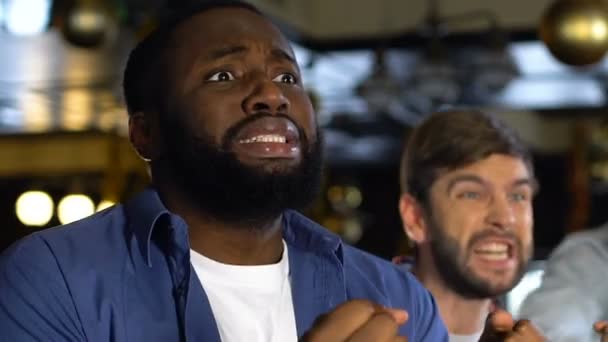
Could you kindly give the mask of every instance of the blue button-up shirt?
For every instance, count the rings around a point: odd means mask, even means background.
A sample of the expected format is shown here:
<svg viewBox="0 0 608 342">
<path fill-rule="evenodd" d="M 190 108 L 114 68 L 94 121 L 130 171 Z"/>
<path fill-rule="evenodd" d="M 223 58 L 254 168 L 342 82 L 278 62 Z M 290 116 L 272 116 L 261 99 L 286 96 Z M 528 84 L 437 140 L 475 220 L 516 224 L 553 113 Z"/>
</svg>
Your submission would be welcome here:
<svg viewBox="0 0 608 342">
<path fill-rule="evenodd" d="M 201 284 L 189 262 L 188 227 L 182 219 L 165 208 L 154 190 L 148 189 L 123 205 L 119 205 L 72 224 L 35 233 L 13 245 L 0 258 L 0 341 L 221 341 L 210 304 Z M 383 305 L 407 309 L 410 318 L 400 331 L 410 342 L 421 341 L 438 342 L 447 340 L 446 331 L 431 295 L 409 274 L 378 258 L 342 243 L 338 237 L 297 213 L 288 210 L 284 215 L 284 239 L 288 247 L 292 292 L 298 336 L 302 336 L 312 325 L 316 317 L 351 299 L 368 299 Z"/>
</svg>

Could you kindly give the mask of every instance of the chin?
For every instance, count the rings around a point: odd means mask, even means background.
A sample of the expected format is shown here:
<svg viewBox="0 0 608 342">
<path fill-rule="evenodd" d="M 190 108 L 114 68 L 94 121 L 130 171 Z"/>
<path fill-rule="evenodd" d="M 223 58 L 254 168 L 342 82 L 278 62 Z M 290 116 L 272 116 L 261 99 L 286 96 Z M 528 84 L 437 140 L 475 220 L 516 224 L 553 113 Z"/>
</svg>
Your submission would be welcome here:
<svg viewBox="0 0 608 342">
<path fill-rule="evenodd" d="M 486 291 L 494 296 L 498 296 L 503 294 L 511 290 L 516 284 L 514 279 L 510 279 L 500 280 L 493 279 L 485 282 L 485 286 L 488 291 Z"/>
<path fill-rule="evenodd" d="M 300 166 L 300 162 L 298 161 L 282 159 L 270 159 L 255 163 L 249 163 L 241 160 L 242 165 L 255 170 L 264 174 L 279 175 L 285 175 L 289 174 L 293 172 Z"/>
</svg>

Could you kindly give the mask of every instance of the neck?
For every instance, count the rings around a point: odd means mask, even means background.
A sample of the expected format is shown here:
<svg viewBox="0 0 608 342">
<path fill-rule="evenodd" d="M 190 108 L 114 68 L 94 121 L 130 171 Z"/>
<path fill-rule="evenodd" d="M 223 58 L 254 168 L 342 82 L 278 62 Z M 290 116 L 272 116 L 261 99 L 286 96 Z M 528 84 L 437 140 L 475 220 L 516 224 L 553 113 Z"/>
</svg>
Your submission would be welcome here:
<svg viewBox="0 0 608 342">
<path fill-rule="evenodd" d="M 282 238 L 282 215 L 262 222 L 254 222 L 232 223 L 219 220 L 208 214 L 203 212 L 185 196 L 177 190 L 178 188 L 173 184 L 155 181 L 155 186 L 165 206 L 172 212 L 180 216 L 188 225 L 188 230 L 190 247 L 195 251 L 209 258 L 225 264 L 242 265 L 255 265 L 272 264 L 280 261 L 283 249 Z"/>
<path fill-rule="evenodd" d="M 430 259 L 422 257 L 417 260 L 413 270 L 415 275 L 421 282 L 433 295 L 437 303 L 442 318 L 450 334 L 465 335 L 470 335 L 479 332 L 484 328 L 486 320 L 490 310 L 491 303 L 491 299 L 473 299 L 465 298 L 455 292 L 448 286 L 447 286 Z"/>
</svg>

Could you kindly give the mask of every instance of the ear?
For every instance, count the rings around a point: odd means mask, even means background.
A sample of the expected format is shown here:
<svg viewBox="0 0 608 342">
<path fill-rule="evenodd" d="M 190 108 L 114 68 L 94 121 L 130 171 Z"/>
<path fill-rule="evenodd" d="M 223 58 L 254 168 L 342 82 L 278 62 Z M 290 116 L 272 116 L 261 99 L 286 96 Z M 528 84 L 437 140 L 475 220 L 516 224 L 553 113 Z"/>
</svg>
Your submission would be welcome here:
<svg viewBox="0 0 608 342">
<path fill-rule="evenodd" d="M 160 156 L 158 128 L 150 114 L 145 114 L 142 112 L 133 113 L 129 118 L 129 136 L 131 144 L 142 159 L 149 162 Z"/>
<path fill-rule="evenodd" d="M 401 196 L 399 203 L 399 210 L 403 225 L 403 228 L 408 238 L 409 239 L 417 244 L 418 244 L 428 241 L 428 234 L 423 207 L 414 197 L 407 193 L 406 193 Z"/>
</svg>

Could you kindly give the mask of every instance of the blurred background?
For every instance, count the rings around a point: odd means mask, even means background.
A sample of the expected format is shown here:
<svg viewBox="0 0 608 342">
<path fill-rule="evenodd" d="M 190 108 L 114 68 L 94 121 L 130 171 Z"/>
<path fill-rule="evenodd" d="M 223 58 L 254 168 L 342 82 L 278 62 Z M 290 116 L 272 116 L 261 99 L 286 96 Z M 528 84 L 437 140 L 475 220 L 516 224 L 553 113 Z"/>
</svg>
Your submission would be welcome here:
<svg viewBox="0 0 608 342">
<path fill-rule="evenodd" d="M 301 65 L 305 84 L 314 101 L 325 136 L 328 161 L 322 194 L 307 214 L 344 237 L 345 241 L 385 258 L 408 252 L 397 211 L 399 158 L 403 142 L 411 127 L 432 110 L 452 106 L 477 106 L 497 113 L 518 131 L 533 152 L 541 190 L 535 201 L 536 259 L 541 261 L 568 233 L 593 227 L 608 221 L 608 73 L 608 10 L 601 0 L 375 0 L 252 0 L 288 34 Z M 132 195 L 149 184 L 146 169 L 131 150 L 126 135 L 127 119 L 121 92 L 122 71 L 128 51 L 156 24 L 169 3 L 161 0 L 0 0 L 0 237 L 0 251 L 19 238 L 37 230 L 76 220 Z"/>
</svg>

